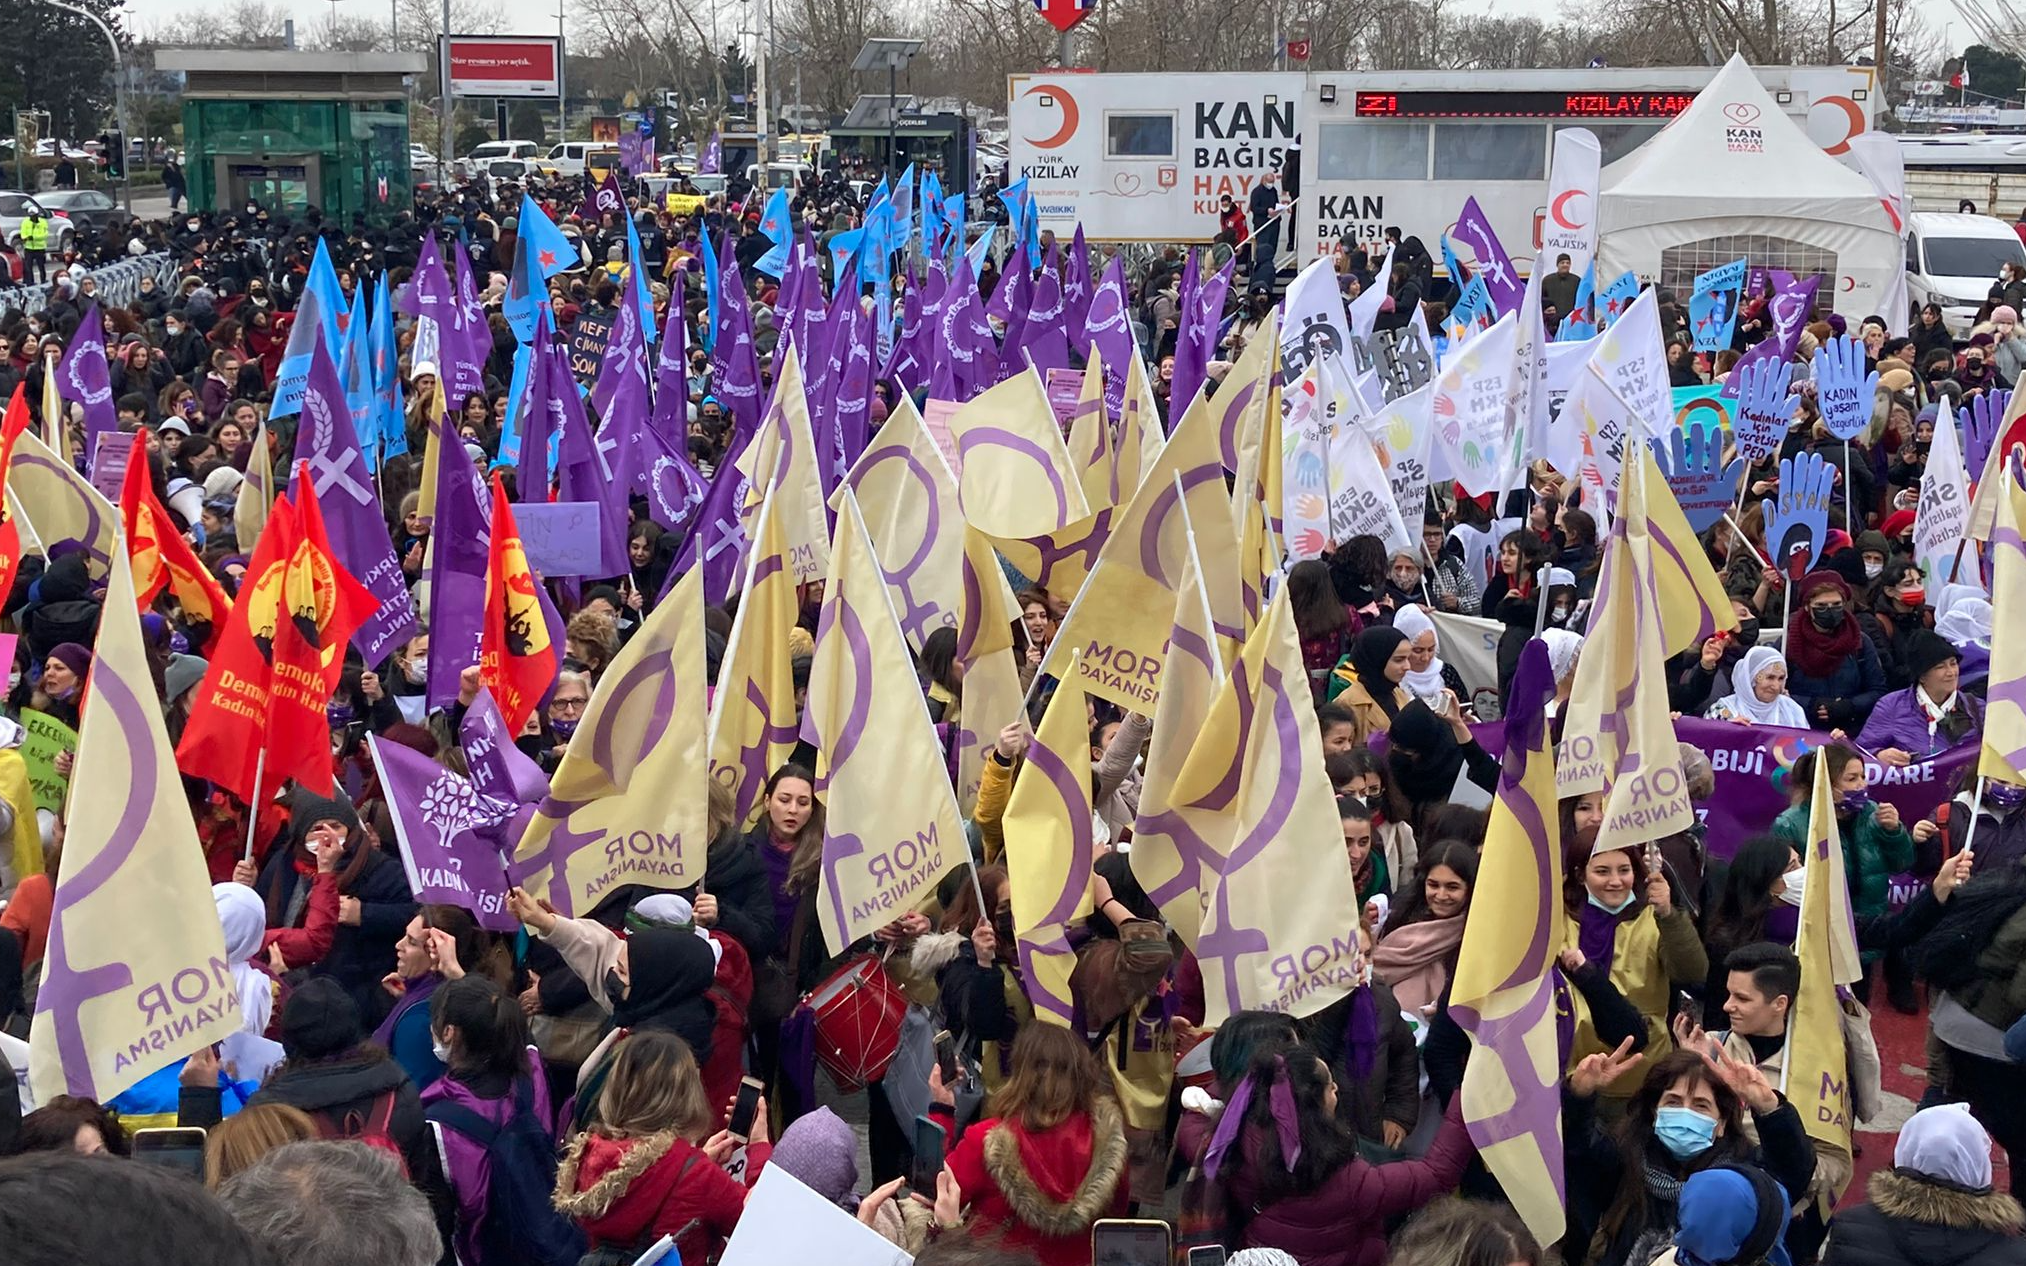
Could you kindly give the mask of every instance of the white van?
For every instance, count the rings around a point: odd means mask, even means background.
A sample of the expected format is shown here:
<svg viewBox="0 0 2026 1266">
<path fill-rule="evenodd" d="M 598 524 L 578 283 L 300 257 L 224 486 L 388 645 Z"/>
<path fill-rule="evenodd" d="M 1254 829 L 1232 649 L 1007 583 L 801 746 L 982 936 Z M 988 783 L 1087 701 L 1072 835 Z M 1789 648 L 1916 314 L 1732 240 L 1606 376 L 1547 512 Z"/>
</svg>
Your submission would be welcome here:
<svg viewBox="0 0 2026 1266">
<path fill-rule="evenodd" d="M 587 156 L 593 151 L 612 148 L 611 143 L 595 142 L 565 142 L 552 147 L 545 157 L 544 164 L 563 176 L 581 176 L 585 173 Z"/>
<path fill-rule="evenodd" d="M 495 160 L 508 159 L 535 160 L 541 152 L 536 142 L 527 140 L 485 141 L 478 145 L 458 164 L 461 174 L 469 176 L 483 175 L 487 173 L 489 164 Z"/>
<path fill-rule="evenodd" d="M 2026 248 L 2011 224 L 1991 216 L 1959 213 L 1917 212 L 1910 215 L 1906 245 L 1906 265 L 1909 297 L 1917 309 L 1931 302 L 1941 306 L 1946 327 L 1958 339 L 1966 336 L 2003 265 L 2008 262 L 2026 269 Z"/>
</svg>

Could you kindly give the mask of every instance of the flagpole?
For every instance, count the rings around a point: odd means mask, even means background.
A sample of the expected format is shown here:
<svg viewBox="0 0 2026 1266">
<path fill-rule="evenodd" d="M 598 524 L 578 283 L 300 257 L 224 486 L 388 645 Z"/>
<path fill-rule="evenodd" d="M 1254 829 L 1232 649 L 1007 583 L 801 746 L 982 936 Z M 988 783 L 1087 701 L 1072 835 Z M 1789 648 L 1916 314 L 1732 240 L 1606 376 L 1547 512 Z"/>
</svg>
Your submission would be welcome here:
<svg viewBox="0 0 2026 1266">
<path fill-rule="evenodd" d="M 264 772 L 266 749 L 264 743 L 257 757 L 253 794 L 248 803 L 248 819 L 246 837 L 241 860 L 251 861 L 254 849 L 254 840 L 260 801 L 260 785 Z"/>
<path fill-rule="evenodd" d="M 1845 440 L 1845 450 L 1843 456 L 1844 491 L 1846 506 L 1846 531 L 1854 539 L 1856 534 L 1854 528 L 1854 502 L 1850 473 L 1850 441 Z"/>
<path fill-rule="evenodd" d="M 1550 569 L 1545 563 L 1537 572 L 1537 582 L 1541 591 L 1537 605 L 1537 616 L 1534 637 L 1540 637 L 1544 628 L 1547 608 L 1548 596 L 1547 576 Z"/>
<path fill-rule="evenodd" d="M 1966 853 L 1973 853 L 1973 845 L 1977 821 L 1982 812 L 1982 804 L 1988 781 L 1988 777 L 1980 772 L 1975 788 L 1974 799 L 1971 806 L 1970 820 L 1966 829 L 1965 838 L 1961 852 Z"/>
<path fill-rule="evenodd" d="M 1735 540 L 1742 543 L 1755 559 L 1764 566 L 1771 567 L 1771 562 L 1751 542 L 1738 520 L 1727 513 L 1724 520 L 1734 529 Z"/>
</svg>

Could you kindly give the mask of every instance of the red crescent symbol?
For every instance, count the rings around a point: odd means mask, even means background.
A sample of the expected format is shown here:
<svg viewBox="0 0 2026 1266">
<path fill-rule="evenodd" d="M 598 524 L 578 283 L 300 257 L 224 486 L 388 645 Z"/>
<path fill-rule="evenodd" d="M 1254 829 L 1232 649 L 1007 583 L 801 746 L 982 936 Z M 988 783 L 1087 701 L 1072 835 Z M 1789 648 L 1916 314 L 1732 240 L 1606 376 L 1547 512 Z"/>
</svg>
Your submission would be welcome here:
<svg viewBox="0 0 2026 1266">
<path fill-rule="evenodd" d="M 1862 111 L 1848 96 L 1828 96 L 1815 101 L 1814 105 L 1829 105 L 1838 108 L 1846 115 L 1849 126 L 1844 136 L 1832 146 L 1824 146 L 1824 152 L 1832 156 L 1839 156 L 1848 152 L 1850 138 L 1867 130 L 1866 120 Z"/>
<path fill-rule="evenodd" d="M 1045 138 L 1027 138 L 1028 143 L 1039 149 L 1055 149 L 1063 145 L 1077 129 L 1079 122 L 1079 109 L 1073 97 L 1059 86 L 1036 84 L 1028 87 L 1021 95 L 1025 97 L 1046 94 L 1054 98 L 1062 113 L 1062 124 L 1058 131 Z"/>
<path fill-rule="evenodd" d="M 1842 278 L 1843 284 L 1841 288 L 1846 293 L 1855 291 L 1855 281 L 1854 276 L 1847 275 Z"/>
<path fill-rule="evenodd" d="M 1577 231 L 1586 227 L 1587 222 L 1580 223 L 1570 220 L 1564 206 L 1573 198 L 1588 196 L 1585 190 L 1578 189 L 1570 189 L 1557 196 L 1551 204 L 1550 213 L 1558 225 L 1571 231 Z"/>
</svg>

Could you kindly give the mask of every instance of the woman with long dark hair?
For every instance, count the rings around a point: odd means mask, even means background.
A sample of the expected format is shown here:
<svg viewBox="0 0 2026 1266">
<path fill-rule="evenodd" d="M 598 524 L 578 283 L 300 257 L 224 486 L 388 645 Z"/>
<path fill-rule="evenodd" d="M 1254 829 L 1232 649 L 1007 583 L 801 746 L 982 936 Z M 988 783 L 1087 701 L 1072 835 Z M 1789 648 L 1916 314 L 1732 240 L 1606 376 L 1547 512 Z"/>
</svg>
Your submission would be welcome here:
<svg viewBox="0 0 2026 1266">
<path fill-rule="evenodd" d="M 1723 876 L 1718 893 L 1705 921 L 1704 937 L 1708 959 L 1708 973 L 1703 998 L 1705 1027 L 1718 1030 L 1730 1026 L 1722 1006 L 1727 998 L 1727 957 L 1736 948 L 1763 941 L 1792 945 L 1797 934 L 1802 893 L 1803 862 L 1792 842 L 1767 833 L 1750 837 L 1740 844 Z"/>
<path fill-rule="evenodd" d="M 1478 870 L 1478 850 L 1460 840 L 1441 841 L 1421 853 L 1413 882 L 1400 893 L 1399 903 L 1373 953 L 1373 965 L 1378 977 L 1391 986 L 1403 1009 L 1430 1015 L 1454 971 Z"/>
<path fill-rule="evenodd" d="M 1318 703 L 1325 701 L 1328 678 L 1344 654 L 1349 641 L 1362 628 L 1362 622 L 1337 595 L 1328 566 L 1319 559 L 1309 559 L 1296 563 L 1288 572 L 1287 581 L 1290 608 L 1314 700 Z"/>
</svg>

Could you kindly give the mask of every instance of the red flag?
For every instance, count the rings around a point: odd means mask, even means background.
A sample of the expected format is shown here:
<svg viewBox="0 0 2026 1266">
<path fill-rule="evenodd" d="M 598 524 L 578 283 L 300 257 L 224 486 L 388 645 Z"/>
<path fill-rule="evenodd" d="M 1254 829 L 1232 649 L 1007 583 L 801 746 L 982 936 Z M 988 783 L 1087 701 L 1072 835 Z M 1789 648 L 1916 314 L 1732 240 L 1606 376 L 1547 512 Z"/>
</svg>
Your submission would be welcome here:
<svg viewBox="0 0 2026 1266">
<path fill-rule="evenodd" d="M 551 640 L 538 595 L 538 581 L 528 564 L 501 479 L 496 475 L 493 482 L 493 506 L 486 583 L 487 596 L 481 642 L 480 675 L 498 705 L 508 734 L 518 734 L 560 668 L 558 649 Z"/>
<path fill-rule="evenodd" d="M 279 784 L 280 774 L 257 772 L 259 759 L 266 745 L 273 707 L 275 646 L 284 628 L 283 599 L 285 573 L 299 533 L 294 509 L 285 495 L 275 503 L 249 564 L 202 682 L 193 694 L 189 717 L 177 749 L 177 767 L 190 776 L 207 779 L 249 803 L 256 799 L 256 780 L 270 788 Z"/>
<path fill-rule="evenodd" d="M 4 599 L 11 592 L 22 555 L 18 526 L 15 521 L 11 501 L 0 495 L 0 599 Z M 25 384 L 18 382 L 0 424 L 0 488 L 4 488 L 6 474 L 11 467 L 11 458 L 16 437 L 28 428 L 32 420 L 25 397 Z"/>
<path fill-rule="evenodd" d="M 181 608 L 186 622 L 194 629 L 203 627 L 202 653 L 211 656 L 222 637 L 231 603 L 219 581 L 199 560 L 188 542 L 179 534 L 154 493 L 144 436 L 137 436 L 122 486 L 120 505 L 123 525 L 139 608 L 145 613 L 162 590 L 167 587 Z"/>
<path fill-rule="evenodd" d="M 297 531 L 283 578 L 282 603 L 287 617 L 276 641 L 272 721 L 269 728 L 268 763 L 271 773 L 292 778 L 311 792 L 327 796 L 333 791 L 333 766 L 327 708 L 344 666 L 345 647 L 356 630 L 377 607 L 377 600 L 334 558 L 306 464 L 295 483 Z"/>
</svg>

